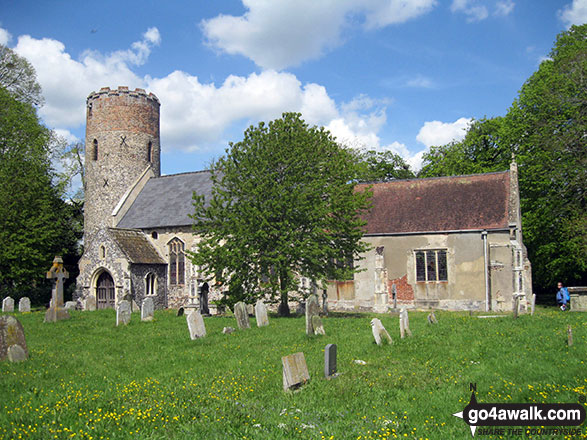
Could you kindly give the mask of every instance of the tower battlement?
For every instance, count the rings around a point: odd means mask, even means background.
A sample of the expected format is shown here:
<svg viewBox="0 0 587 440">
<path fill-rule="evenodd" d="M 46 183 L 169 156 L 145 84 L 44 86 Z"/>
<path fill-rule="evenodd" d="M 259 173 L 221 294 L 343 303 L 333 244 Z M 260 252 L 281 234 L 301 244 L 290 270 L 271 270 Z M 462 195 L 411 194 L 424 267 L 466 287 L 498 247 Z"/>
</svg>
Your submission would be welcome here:
<svg viewBox="0 0 587 440">
<path fill-rule="evenodd" d="M 87 98 L 86 104 L 88 105 L 96 99 L 101 99 L 99 98 L 106 97 L 124 96 L 126 95 L 134 97 L 140 97 L 156 103 L 160 105 L 160 102 L 156 95 L 152 93 L 147 93 L 144 89 L 138 88 L 134 90 L 129 90 L 128 86 L 120 86 L 116 89 L 110 89 L 110 87 L 105 87 L 101 88 L 99 92 L 91 92 Z"/>
</svg>

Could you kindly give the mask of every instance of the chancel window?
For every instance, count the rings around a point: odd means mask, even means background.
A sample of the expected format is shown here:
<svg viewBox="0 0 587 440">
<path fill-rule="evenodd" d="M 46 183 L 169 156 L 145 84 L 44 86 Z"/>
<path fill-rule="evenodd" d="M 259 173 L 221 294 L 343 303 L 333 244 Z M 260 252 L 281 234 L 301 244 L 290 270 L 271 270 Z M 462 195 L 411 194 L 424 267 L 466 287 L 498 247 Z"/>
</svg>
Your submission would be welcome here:
<svg viewBox="0 0 587 440">
<path fill-rule="evenodd" d="M 185 282 L 185 264 L 184 243 L 177 238 L 175 238 L 169 242 L 169 275 L 170 285 L 183 285 Z"/>
<path fill-rule="evenodd" d="M 93 141 L 93 145 L 92 158 L 94 161 L 98 160 L 98 154 L 99 156 L 98 147 L 98 142 L 95 138 Z"/>
<path fill-rule="evenodd" d="M 145 293 L 147 296 L 151 296 L 156 295 L 157 287 L 157 279 L 155 274 L 153 273 L 148 273 L 145 279 Z"/>
<path fill-rule="evenodd" d="M 421 282 L 431 282 L 446 281 L 448 280 L 447 261 L 447 254 L 446 250 L 420 250 L 415 251 L 416 273 L 416 281 Z"/>
</svg>

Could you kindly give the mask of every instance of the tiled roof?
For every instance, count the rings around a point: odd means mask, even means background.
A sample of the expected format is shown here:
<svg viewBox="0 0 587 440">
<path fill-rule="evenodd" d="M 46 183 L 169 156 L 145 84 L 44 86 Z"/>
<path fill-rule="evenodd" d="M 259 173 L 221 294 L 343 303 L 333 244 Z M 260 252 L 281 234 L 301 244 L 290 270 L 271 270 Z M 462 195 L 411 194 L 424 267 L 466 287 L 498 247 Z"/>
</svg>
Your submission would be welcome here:
<svg viewBox="0 0 587 440">
<path fill-rule="evenodd" d="M 140 229 L 161 227 L 184 226 L 190 226 L 194 221 L 187 215 L 195 213 L 192 203 L 192 195 L 194 191 L 209 196 L 211 192 L 212 184 L 209 171 L 195 172 L 164 176 L 150 179 L 140 193 L 128 211 L 117 226 L 121 228 L 136 228 Z"/>
<path fill-rule="evenodd" d="M 142 264 L 166 264 L 165 262 L 141 231 L 111 228 L 110 232 L 121 249 L 128 258 L 131 263 Z"/>
<path fill-rule="evenodd" d="M 503 229 L 508 228 L 509 178 L 509 172 L 501 172 L 476 175 L 407 180 L 401 180 L 371 184 L 373 193 L 373 207 L 365 217 L 367 224 L 365 228 L 367 234 L 383 234 L 450 231 L 464 230 Z M 370 184 L 360 184 L 357 189 L 363 189 Z"/>
</svg>

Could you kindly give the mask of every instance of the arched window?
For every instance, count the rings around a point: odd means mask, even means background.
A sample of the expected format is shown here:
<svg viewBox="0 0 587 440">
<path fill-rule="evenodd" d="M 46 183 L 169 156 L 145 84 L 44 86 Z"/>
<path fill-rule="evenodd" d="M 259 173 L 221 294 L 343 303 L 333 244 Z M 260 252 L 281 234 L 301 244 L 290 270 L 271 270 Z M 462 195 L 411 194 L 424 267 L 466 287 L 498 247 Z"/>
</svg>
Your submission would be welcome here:
<svg viewBox="0 0 587 440">
<path fill-rule="evenodd" d="M 106 250 L 104 245 L 101 245 L 99 251 L 100 260 L 101 259 L 105 259 L 106 255 Z"/>
<path fill-rule="evenodd" d="M 149 141 L 147 151 L 147 160 L 148 162 L 152 162 L 152 143 L 153 142 Z"/>
<path fill-rule="evenodd" d="M 169 242 L 169 279 L 170 285 L 183 285 L 185 281 L 185 266 L 184 243 L 176 237 Z"/>
<path fill-rule="evenodd" d="M 93 152 L 92 159 L 96 161 L 97 159 L 98 161 L 98 142 L 95 138 L 93 141 Z"/>
<path fill-rule="evenodd" d="M 151 272 L 146 275 L 145 280 L 145 295 L 147 296 L 151 296 L 156 295 L 157 291 L 157 278 L 155 274 Z"/>
</svg>

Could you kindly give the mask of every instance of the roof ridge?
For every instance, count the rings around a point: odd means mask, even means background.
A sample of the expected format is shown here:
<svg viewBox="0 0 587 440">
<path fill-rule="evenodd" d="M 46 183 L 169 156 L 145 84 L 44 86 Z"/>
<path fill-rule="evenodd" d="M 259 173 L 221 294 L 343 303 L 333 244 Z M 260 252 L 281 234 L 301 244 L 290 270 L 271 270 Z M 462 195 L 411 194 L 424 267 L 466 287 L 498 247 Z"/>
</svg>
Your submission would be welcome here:
<svg viewBox="0 0 587 440">
<path fill-rule="evenodd" d="M 189 175 L 205 173 L 211 173 L 211 170 L 201 170 L 188 172 L 184 172 L 172 174 L 168 174 L 152 178 L 155 179 L 159 179 L 163 178 L 172 177 L 183 175 Z"/>
<path fill-rule="evenodd" d="M 481 173 L 460 175 L 442 176 L 433 177 L 417 178 L 419 177 L 404 179 L 395 179 L 384 181 L 386 180 L 378 180 L 362 182 L 357 183 L 357 185 L 383 184 L 387 183 L 402 182 L 419 181 L 430 180 L 451 179 L 473 177 L 477 177 L 490 175 L 505 174 L 509 173 L 509 169 L 504 171 L 497 171 L 485 173 Z"/>
</svg>

